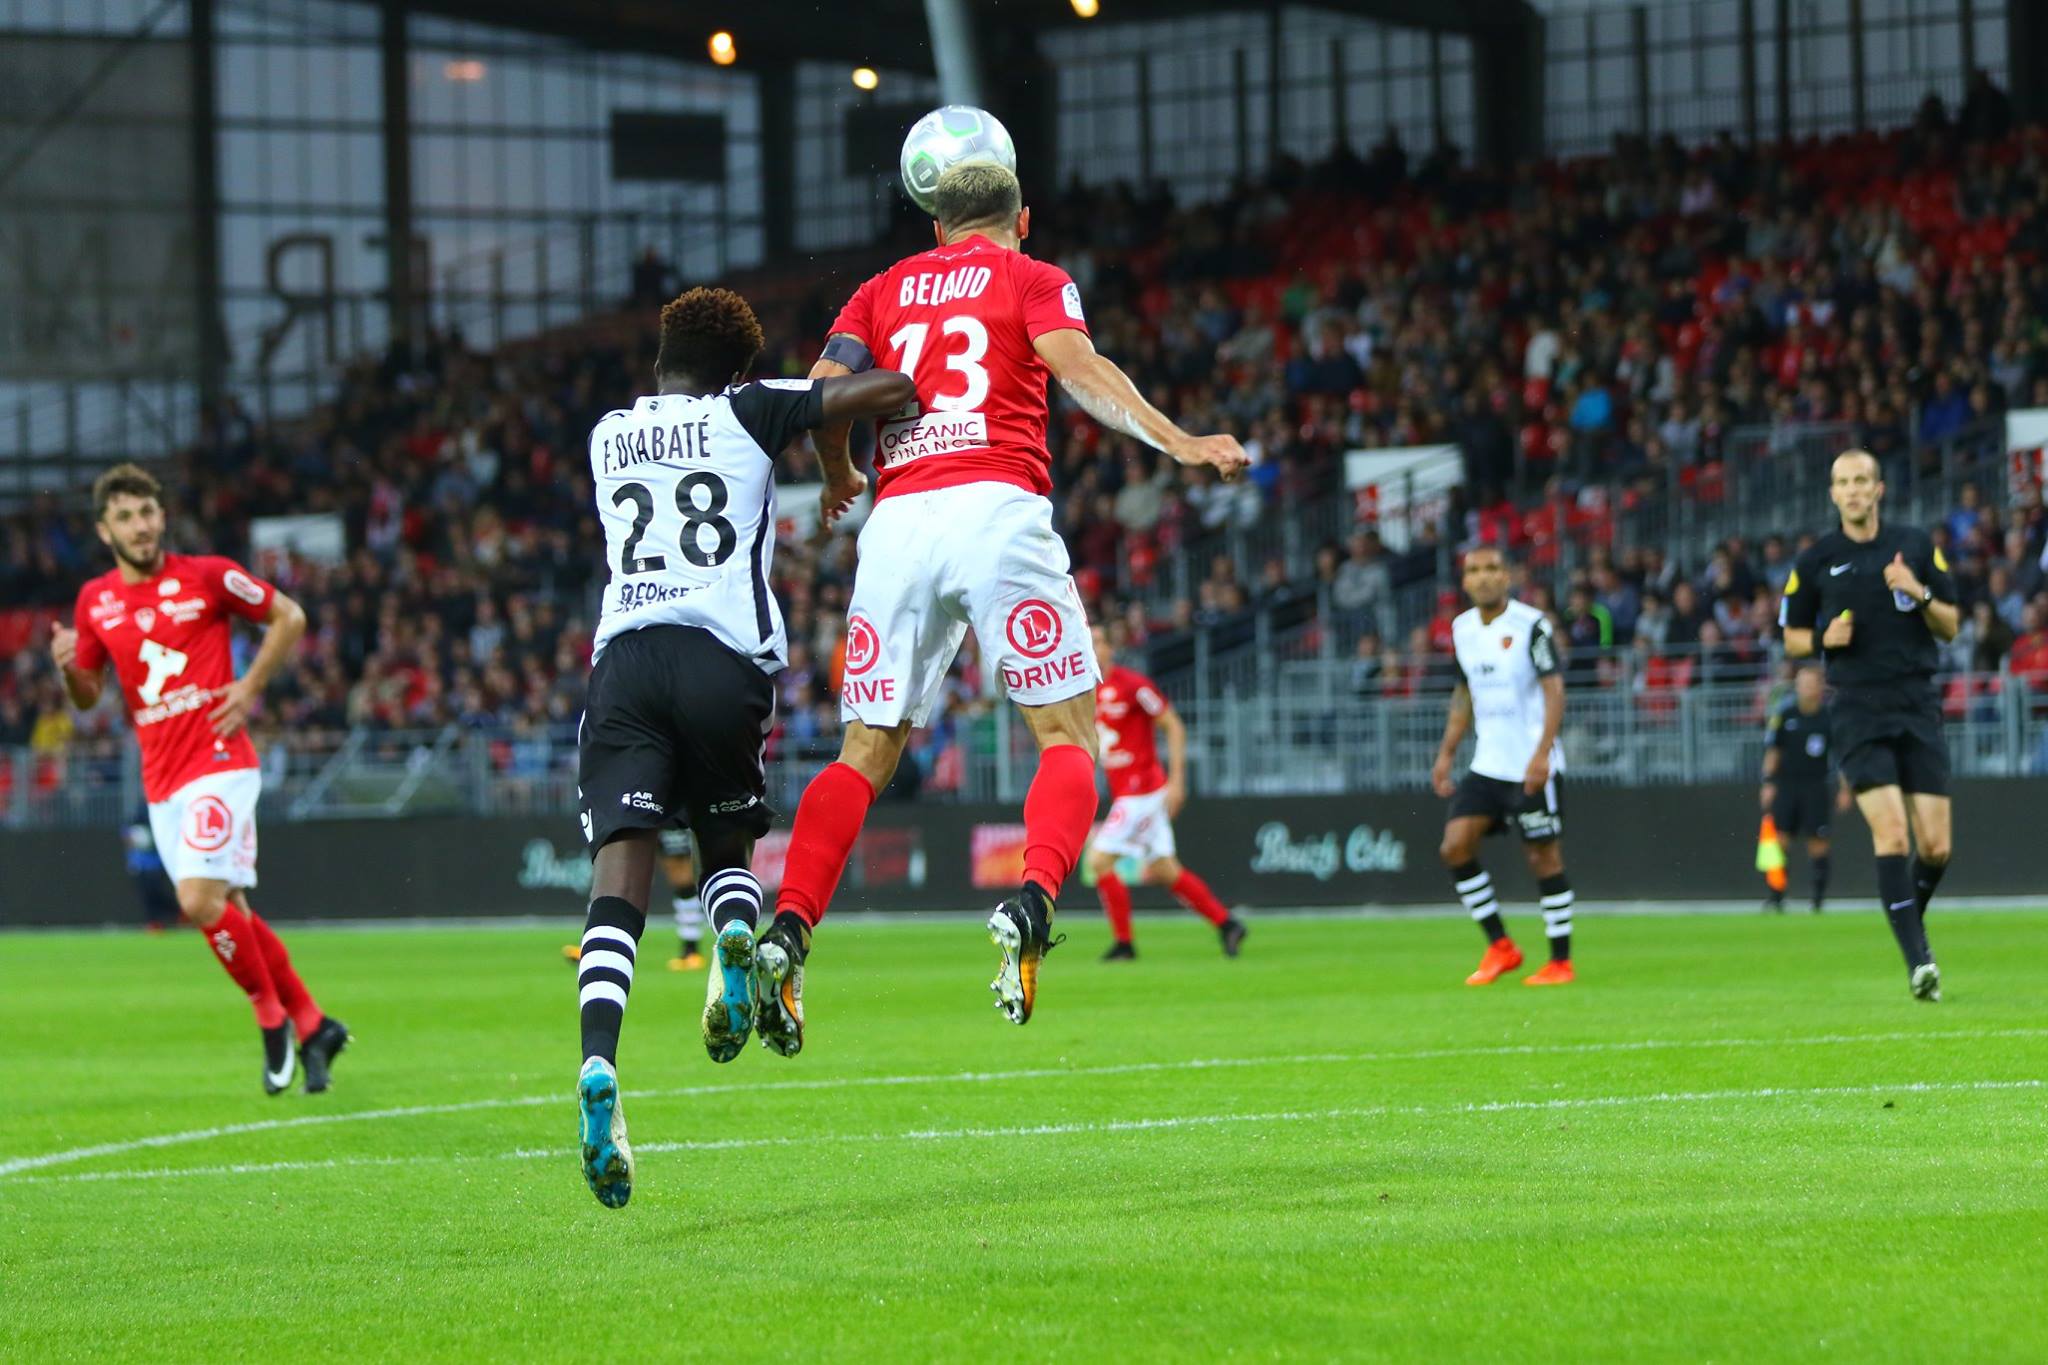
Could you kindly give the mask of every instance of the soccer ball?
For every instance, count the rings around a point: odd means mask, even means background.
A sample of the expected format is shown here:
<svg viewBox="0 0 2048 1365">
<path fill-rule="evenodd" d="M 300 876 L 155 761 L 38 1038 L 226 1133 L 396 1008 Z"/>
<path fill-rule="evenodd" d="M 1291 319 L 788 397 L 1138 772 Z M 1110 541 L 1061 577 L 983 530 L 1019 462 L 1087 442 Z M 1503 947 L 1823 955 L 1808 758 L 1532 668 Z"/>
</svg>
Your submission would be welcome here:
<svg viewBox="0 0 2048 1365">
<path fill-rule="evenodd" d="M 992 161 L 1014 172 L 1016 168 L 1016 152 L 1010 136 L 1000 121 L 983 109 L 963 105 L 947 105 L 932 111 L 916 121 L 905 137 L 899 160 L 901 182 L 908 197 L 926 213 L 934 212 L 934 193 L 943 172 L 958 164 L 980 160 Z"/>
</svg>

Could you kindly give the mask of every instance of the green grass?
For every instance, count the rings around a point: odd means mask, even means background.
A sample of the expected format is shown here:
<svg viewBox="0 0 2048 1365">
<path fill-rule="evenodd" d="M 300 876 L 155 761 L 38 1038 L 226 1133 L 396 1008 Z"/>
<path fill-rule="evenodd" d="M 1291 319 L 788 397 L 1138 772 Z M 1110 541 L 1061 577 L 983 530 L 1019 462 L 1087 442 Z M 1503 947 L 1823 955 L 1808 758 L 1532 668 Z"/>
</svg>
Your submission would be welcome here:
<svg viewBox="0 0 2048 1365">
<path fill-rule="evenodd" d="M 753 1048 L 727 1068 L 708 1063 L 694 1035 L 702 979 L 660 971 L 667 932 L 652 932 L 620 1059 L 640 1168 L 631 1206 L 611 1213 L 588 1195 L 572 1151 L 576 1033 L 571 978 L 548 931 L 295 931 L 287 935 L 309 982 L 358 1035 L 328 1096 L 264 1098 L 249 1012 L 195 937 L 0 936 L 0 1161 L 250 1122 L 444 1104 L 472 1109 L 276 1127 L 120 1151 L 0 1175 L 0 1358 L 960 1360 L 1236 1359 L 2037 1360 L 2048 1356 L 2048 999 L 2040 969 L 2048 914 L 1936 913 L 1948 1002 L 1917 1005 L 1876 915 L 1581 919 L 1581 983 L 1559 991 L 1463 988 L 1479 939 L 1460 921 L 1261 921 L 1237 963 L 1193 920 L 1141 919 L 1139 963 L 1102 966 L 1100 921 L 1073 913 L 1028 1029 L 1001 1022 L 986 988 L 995 958 L 974 920 L 826 925 L 811 963 L 808 1050 L 792 1063 Z"/>
</svg>

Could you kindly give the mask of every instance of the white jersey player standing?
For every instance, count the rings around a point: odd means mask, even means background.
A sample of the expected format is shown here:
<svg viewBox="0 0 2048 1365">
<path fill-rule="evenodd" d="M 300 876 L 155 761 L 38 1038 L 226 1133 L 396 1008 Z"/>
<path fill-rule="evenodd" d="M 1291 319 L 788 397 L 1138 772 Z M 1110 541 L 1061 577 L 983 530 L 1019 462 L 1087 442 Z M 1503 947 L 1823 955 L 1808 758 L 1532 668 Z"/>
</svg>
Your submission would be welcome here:
<svg viewBox="0 0 2048 1365">
<path fill-rule="evenodd" d="M 1431 779 L 1437 794 L 1451 800 L 1440 852 L 1464 906 L 1488 938 L 1487 952 L 1466 984 L 1488 985 L 1524 960 L 1502 923 L 1491 879 L 1477 858 L 1481 838 L 1512 826 L 1520 837 L 1531 873 L 1537 880 L 1551 959 L 1523 982 L 1531 986 L 1564 985 L 1575 979 L 1570 954 L 1573 894 L 1559 845 L 1563 827 L 1560 782 L 1565 760 L 1558 740 L 1566 699 L 1559 650 L 1551 624 L 1540 610 L 1510 598 L 1507 565 L 1502 551 L 1486 545 L 1466 552 L 1462 584 L 1475 605 L 1453 621 L 1453 640 L 1459 676 Z M 1468 775 L 1454 785 L 1450 773 L 1466 730 L 1477 731 Z"/>
<path fill-rule="evenodd" d="M 582 829 L 593 858 L 591 900 L 577 958 L 583 1064 L 578 1085 L 582 1163 L 587 1182 L 602 1204 L 616 1209 L 631 1197 L 632 1168 L 615 1060 L 662 833 L 682 824 L 694 834 L 703 903 L 713 923 L 715 967 L 708 975 L 702 1037 L 713 1061 L 730 1062 L 754 1030 L 771 1049 L 794 1054 L 798 1020 L 781 1006 L 790 971 L 771 930 L 756 944 L 762 889 L 749 869 L 754 842 L 770 828 L 762 750 L 775 716 L 772 675 L 787 665 L 784 624 L 769 584 L 775 522 L 774 459 L 802 430 L 897 410 L 914 392 L 907 377 L 886 370 L 835 380 L 743 382 L 764 343 L 760 326 L 746 300 L 726 289 L 692 289 L 663 308 L 655 393 L 599 420 L 590 437 L 589 459 L 611 576 L 604 593 L 579 741 L 578 782 Z"/>
<path fill-rule="evenodd" d="M 829 903 L 870 804 L 894 774 L 913 726 L 927 723 L 966 629 L 974 628 L 983 658 L 1017 704 L 1040 749 L 1040 764 L 1023 806 L 1027 833 L 1023 886 L 987 922 L 1003 958 L 994 988 L 1004 1015 L 1022 1025 L 1033 1011 L 1039 960 L 1050 945 L 1054 902 L 1082 850 L 1096 809 L 1094 688 L 1100 679 L 1066 550 L 1051 521 L 1046 389 L 1053 378 L 1096 420 L 1150 444 L 1181 464 L 1214 466 L 1227 480 L 1245 468 L 1246 456 L 1233 436 L 1190 436 L 1150 405 L 1121 370 L 1094 350 L 1078 289 L 1063 271 L 1021 253 L 1031 223 L 1014 173 L 990 163 L 969 163 L 949 169 L 935 189 L 936 245 L 862 284 L 837 318 L 813 377 L 844 375 L 881 363 L 913 375 L 917 401 L 880 425 L 875 507 L 860 536 L 860 561 L 850 606 L 841 711 L 847 726 L 841 757 L 809 786 L 798 808 L 777 909 L 814 927 Z M 866 489 L 846 449 L 846 428 L 826 426 L 817 442 L 826 477 L 823 512 L 832 521 Z"/>
</svg>

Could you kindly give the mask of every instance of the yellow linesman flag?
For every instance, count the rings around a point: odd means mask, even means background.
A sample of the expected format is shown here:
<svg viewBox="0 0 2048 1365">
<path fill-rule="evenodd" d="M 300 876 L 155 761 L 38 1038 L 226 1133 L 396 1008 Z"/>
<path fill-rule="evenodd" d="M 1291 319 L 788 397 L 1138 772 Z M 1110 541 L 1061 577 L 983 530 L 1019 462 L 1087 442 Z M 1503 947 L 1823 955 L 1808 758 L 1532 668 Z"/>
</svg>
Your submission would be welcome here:
<svg viewBox="0 0 2048 1365">
<path fill-rule="evenodd" d="M 1759 831 L 1755 864 L 1757 870 L 1765 875 L 1768 885 L 1774 890 L 1783 890 L 1787 880 L 1785 872 L 1786 858 L 1773 818 L 1767 814 L 1762 817 Z"/>
</svg>

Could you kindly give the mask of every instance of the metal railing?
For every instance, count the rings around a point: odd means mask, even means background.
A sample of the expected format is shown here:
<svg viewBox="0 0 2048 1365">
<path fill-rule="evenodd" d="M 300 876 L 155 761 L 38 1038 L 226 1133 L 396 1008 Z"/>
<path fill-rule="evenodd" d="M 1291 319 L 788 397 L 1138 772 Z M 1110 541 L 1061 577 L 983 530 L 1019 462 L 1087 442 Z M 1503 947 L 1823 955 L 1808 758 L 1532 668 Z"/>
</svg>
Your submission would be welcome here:
<svg viewBox="0 0 2048 1365">
<path fill-rule="evenodd" d="M 1416 681 L 1393 673 L 1363 678 L 1351 663 L 1277 657 L 1271 668 L 1236 692 L 1182 701 L 1194 787 L 1211 797 L 1423 790 L 1442 733 L 1449 692 L 1441 674 Z M 578 804 L 573 730 L 530 726 L 512 730 L 355 731 L 263 746 L 262 821 L 400 817 L 436 814 L 573 816 Z M 1764 660 L 1713 673 L 1670 666 L 1700 658 L 1668 653 L 1654 669 L 1627 651 L 1577 661 L 1572 668 L 1563 741 L 1572 780 L 1628 785 L 1747 781 L 1759 772 L 1768 708 L 1783 694 Z M 132 753 L 101 746 L 73 751 L 0 750 L 0 826 L 23 828 L 123 825 L 143 809 Z M 1964 776 L 2048 775 L 2048 689 L 2009 674 L 1951 674 L 1940 681 L 1953 770 Z M 940 744 L 924 739 L 904 760 L 913 769 L 883 799 L 1020 802 L 1037 767 L 1034 742 L 1013 707 L 1001 705 L 946 721 Z M 768 763 L 768 802 L 790 813 L 808 782 L 837 755 L 837 735 L 799 741 L 780 736 Z"/>
</svg>

